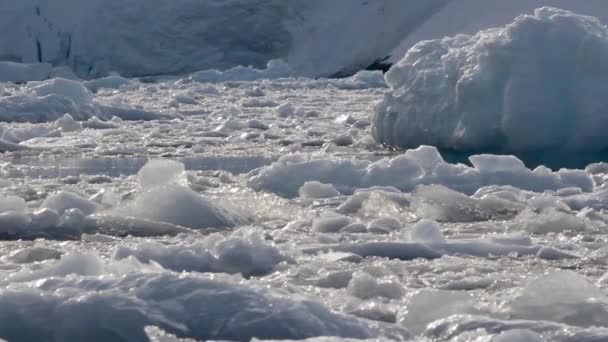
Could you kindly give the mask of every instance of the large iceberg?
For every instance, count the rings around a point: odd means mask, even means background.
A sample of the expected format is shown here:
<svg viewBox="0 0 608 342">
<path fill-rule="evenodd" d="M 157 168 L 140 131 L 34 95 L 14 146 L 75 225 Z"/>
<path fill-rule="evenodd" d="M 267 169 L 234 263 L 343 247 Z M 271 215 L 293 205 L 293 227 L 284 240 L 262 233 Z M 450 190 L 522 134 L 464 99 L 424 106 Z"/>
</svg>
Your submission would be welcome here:
<svg viewBox="0 0 608 342">
<path fill-rule="evenodd" d="M 29 63 L 41 62 L 69 66 L 81 77 L 97 77 L 115 71 L 127 76 L 136 76 L 181 73 L 210 68 L 225 69 L 239 65 L 262 67 L 271 59 L 285 58 L 299 73 L 309 76 L 328 75 L 356 70 L 390 54 L 403 38 L 449 0 L 414 1 L 396 0 L 363 1 L 343 0 L 326 1 L 322 0 L 303 1 L 295 0 L 232 0 L 222 1 L 178 0 L 174 1 L 154 0 L 60 0 L 54 1 L 36 0 L 0 1 L 0 29 L 11 34 L 0 37 L 0 60 Z"/>
<path fill-rule="evenodd" d="M 376 109 L 373 121 L 373 135 L 379 143 L 401 148 L 417 147 L 422 144 L 434 145 L 442 149 L 479 152 L 522 153 L 545 151 L 555 152 L 572 151 L 598 152 L 608 148 L 605 133 L 608 129 L 608 71 L 604 62 L 608 57 L 608 29 L 596 18 L 554 8 L 544 7 L 529 15 L 522 15 L 505 27 L 482 31 L 473 36 L 461 35 L 417 43 L 385 76 L 390 89 Z"/>
</svg>

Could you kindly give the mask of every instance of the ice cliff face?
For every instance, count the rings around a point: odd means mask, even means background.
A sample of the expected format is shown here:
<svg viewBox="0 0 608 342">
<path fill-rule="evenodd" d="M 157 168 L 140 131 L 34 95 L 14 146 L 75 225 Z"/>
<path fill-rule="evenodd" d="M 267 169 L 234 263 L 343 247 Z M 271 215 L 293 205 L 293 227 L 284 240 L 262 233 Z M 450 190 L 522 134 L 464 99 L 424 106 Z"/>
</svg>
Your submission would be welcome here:
<svg viewBox="0 0 608 342">
<path fill-rule="evenodd" d="M 271 59 L 288 59 L 298 74 L 315 77 L 356 70 L 386 56 L 404 37 L 449 0 L 436 0 L 421 2 L 408 0 L 352 1 L 240 0 L 218 1 L 178 0 L 174 1 L 154 0 L 94 0 L 88 1 L 62 0 L 50 2 L 38 0 L 0 2 L 0 29 L 11 34 L 0 37 L 0 60 L 20 62 L 46 62 L 56 65 L 67 65 L 81 77 L 99 77 L 114 71 L 126 76 L 134 76 L 181 73 L 210 68 L 225 69 L 238 65 L 264 66 Z"/>
</svg>

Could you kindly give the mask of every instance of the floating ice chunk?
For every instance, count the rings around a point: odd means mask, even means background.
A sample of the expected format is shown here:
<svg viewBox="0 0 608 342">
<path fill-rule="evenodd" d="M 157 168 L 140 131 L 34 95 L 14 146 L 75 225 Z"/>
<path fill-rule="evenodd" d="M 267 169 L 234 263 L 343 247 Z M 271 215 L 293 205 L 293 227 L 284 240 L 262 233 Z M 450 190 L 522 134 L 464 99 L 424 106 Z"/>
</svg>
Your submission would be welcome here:
<svg viewBox="0 0 608 342">
<path fill-rule="evenodd" d="M 445 221 L 466 222 L 484 220 L 488 219 L 490 215 L 484 212 L 479 208 L 478 201 L 455 191 L 440 185 L 431 185 L 427 186 L 419 186 L 412 195 L 412 207 L 419 217 L 439 221 Z"/>
<path fill-rule="evenodd" d="M 89 254 L 69 253 L 62 256 L 60 260 L 52 263 L 48 267 L 40 268 L 25 269 L 19 272 L 11 274 L 10 279 L 11 282 L 25 282 L 42 279 L 50 277 L 63 277 L 74 274 L 87 276 L 88 275 L 100 275 L 104 273 L 105 267 L 101 259 Z"/>
<path fill-rule="evenodd" d="M 332 336 L 362 338 L 380 337 L 380 329 L 372 327 L 365 321 L 333 312 L 319 302 L 291 294 L 287 295 L 271 289 L 261 289 L 228 281 L 171 272 L 150 268 L 146 269 L 134 262 L 106 263 L 96 257 L 84 255 L 68 255 L 44 268 L 12 278 L 13 282 L 48 278 L 48 281 L 31 282 L 25 286 L 14 286 L 0 290 L 0 312 L 6 324 L 0 325 L 0 336 L 12 340 L 44 339 L 49 336 L 61 341 L 85 340 L 90 341 L 147 341 L 144 328 L 150 325 L 157 326 L 169 333 L 201 340 L 249 340 L 254 337 L 262 339 L 301 339 L 317 336 Z"/>
<path fill-rule="evenodd" d="M 168 223 L 192 229 L 212 228 L 227 228 L 248 222 L 245 218 L 233 211 L 223 207 L 201 196 L 189 188 L 175 184 L 169 184 L 162 186 L 156 186 L 140 195 L 135 199 L 133 203 L 127 204 L 124 207 L 115 209 L 115 214 L 119 214 L 136 218 Z M 153 182 L 158 181 L 153 178 Z"/>
<path fill-rule="evenodd" d="M 574 231 L 583 231 L 592 228 L 590 224 L 582 218 L 580 218 L 570 213 L 556 210 L 552 208 L 543 211 L 539 213 L 535 213 L 531 211 L 525 211 L 516 217 L 516 221 L 515 226 L 519 227 L 531 233 L 545 234 L 553 232 Z"/>
<path fill-rule="evenodd" d="M 42 208 L 32 213 L 31 217 L 32 221 L 31 223 L 31 227 L 33 231 L 43 232 L 46 230 L 60 226 L 59 225 L 60 219 L 60 215 L 56 211 L 46 208 Z"/>
<path fill-rule="evenodd" d="M 190 75 L 189 79 L 199 82 L 207 82 L 211 83 L 231 81 L 253 81 L 261 79 L 272 79 L 288 77 L 292 74 L 291 69 L 288 64 L 281 60 L 272 60 L 267 63 L 266 69 L 256 69 L 252 67 L 248 67 L 238 66 L 224 71 L 214 70 L 207 70 L 196 72 Z"/>
<path fill-rule="evenodd" d="M 119 247 L 114 254 L 114 258 L 119 260 L 133 255 L 142 262 L 154 261 L 166 268 L 180 272 L 184 271 L 238 273 L 246 277 L 266 274 L 272 271 L 277 264 L 288 259 L 276 247 L 265 241 L 260 231 L 252 230 L 239 230 L 226 237 L 216 234 L 211 235 L 191 245 L 178 245 L 166 246 L 160 243 L 148 242 L 131 247 L 125 246 Z"/>
<path fill-rule="evenodd" d="M 0 213 L 0 237 L 7 238 L 18 237 L 22 232 L 27 230 L 32 220 L 30 215 L 21 212 L 11 211 L 8 211 Z"/>
<path fill-rule="evenodd" d="M 583 276 L 571 271 L 556 271 L 540 277 L 532 281 L 522 289 L 521 294 L 508 305 L 510 315 L 515 318 L 551 321 L 565 323 L 571 325 L 587 327 L 592 326 L 608 326 L 608 297 L 598 288 L 586 280 Z"/>
<path fill-rule="evenodd" d="M 329 215 L 322 216 L 313 220 L 312 227 L 313 231 L 323 233 L 335 233 L 339 231 L 353 222 L 353 220 L 349 217 L 337 214 L 327 214 Z"/>
<path fill-rule="evenodd" d="M 277 116 L 282 118 L 286 118 L 291 116 L 295 116 L 297 113 L 297 109 L 290 103 L 284 103 L 277 107 L 276 110 Z"/>
<path fill-rule="evenodd" d="M 355 254 L 342 252 L 329 252 L 331 253 L 326 253 L 319 256 L 319 257 L 322 261 L 331 262 L 339 262 L 341 261 L 355 263 L 361 263 L 364 259 L 360 256 Z"/>
<path fill-rule="evenodd" d="M 67 98 L 73 101 L 78 106 L 82 106 L 91 104 L 93 97 L 92 93 L 81 83 L 76 81 L 60 78 L 53 79 L 41 82 L 34 82 L 28 83 L 28 89 L 38 96 L 59 95 Z"/>
<path fill-rule="evenodd" d="M 348 134 L 343 134 L 336 137 L 331 140 L 336 146 L 348 146 L 353 144 L 353 139 L 352 135 Z"/>
<path fill-rule="evenodd" d="M 60 214 L 62 214 L 66 211 L 70 209 L 78 209 L 84 213 L 85 215 L 89 215 L 96 211 L 99 208 L 97 204 L 93 202 L 86 198 L 72 192 L 60 191 L 46 198 L 42 204 L 40 208 L 45 208 L 53 210 Z"/>
<path fill-rule="evenodd" d="M 45 122 L 57 120 L 66 113 L 77 114 L 81 114 L 81 109 L 70 99 L 63 96 L 53 95 L 39 97 L 29 94 L 18 94 L 13 96 L 0 97 L 0 120 L 7 122 Z M 80 115 L 78 118 L 82 118 Z"/>
<path fill-rule="evenodd" d="M 93 216 L 89 217 L 87 224 L 90 228 L 89 233 L 98 233 L 116 236 L 126 236 L 128 235 L 141 237 L 160 236 L 172 236 L 184 233 L 192 233 L 192 230 L 169 223 L 152 221 L 150 220 L 125 216 L 114 216 L 106 214 L 102 215 L 97 214 Z"/>
<path fill-rule="evenodd" d="M 333 185 L 329 184 L 324 184 L 320 182 L 314 181 L 309 181 L 311 182 L 306 182 L 302 185 L 298 191 L 301 197 L 306 198 L 326 198 L 338 196 L 340 195 Z"/>
<path fill-rule="evenodd" d="M 120 200 L 120 196 L 110 189 L 102 189 L 91 197 L 90 200 L 103 206 L 108 207 L 113 207 L 119 204 Z"/>
<path fill-rule="evenodd" d="M 73 117 L 69 114 L 66 113 L 63 117 L 60 118 L 55 121 L 55 126 L 63 132 L 72 132 L 77 131 L 82 129 L 82 124 L 78 122 L 75 121 Z"/>
<path fill-rule="evenodd" d="M 369 223 L 367 228 L 369 232 L 379 234 L 388 234 L 392 232 L 400 230 L 402 226 L 400 221 L 398 219 L 391 217 L 380 217 L 380 218 L 373 220 Z"/>
<path fill-rule="evenodd" d="M 382 297 L 392 299 L 398 299 L 402 297 L 404 293 L 404 290 L 401 285 L 399 280 L 395 277 L 385 277 L 381 278 L 375 277 L 364 271 L 358 271 L 353 274 L 351 279 L 347 288 L 348 293 L 356 297 L 363 299 L 368 299 L 376 297 Z"/>
<path fill-rule="evenodd" d="M 415 149 L 409 149 L 403 154 L 407 157 L 417 161 L 417 162 L 426 173 L 430 173 L 434 171 L 435 167 L 440 164 L 444 164 L 445 163 L 441 155 L 438 150 L 434 147 L 423 145 Z"/>
<path fill-rule="evenodd" d="M 426 243 L 438 243 L 445 242 L 445 239 L 441 231 L 441 227 L 437 222 L 430 220 L 425 219 L 418 222 L 410 228 L 409 232 L 409 236 L 411 240 L 415 242 Z"/>
<path fill-rule="evenodd" d="M 128 120 L 151 120 L 165 118 L 173 118 L 173 115 L 147 111 L 142 109 L 120 104 L 104 104 L 96 101 L 93 94 L 81 82 L 60 78 L 56 78 L 39 82 L 30 82 L 8 96 L 0 96 L 0 121 L 11 122 L 31 122 L 35 123 L 55 121 L 68 112 L 75 120 L 83 121 L 95 116 L 106 119 L 116 116 Z"/>
<path fill-rule="evenodd" d="M 407 299 L 404 310 L 400 313 L 399 322 L 416 334 L 425 330 L 428 324 L 433 322 L 439 319 L 448 317 L 455 314 L 473 314 L 479 311 L 475 307 L 476 300 L 471 294 L 461 291 L 456 291 L 425 289 L 417 292 Z"/>
<path fill-rule="evenodd" d="M 365 224 L 361 222 L 354 222 L 340 229 L 341 234 L 342 233 L 364 233 L 368 232 L 368 226 Z"/>
<path fill-rule="evenodd" d="M 114 75 L 115 76 L 110 76 L 98 79 L 83 82 L 84 85 L 90 90 L 95 93 L 100 89 L 104 88 L 109 89 L 118 89 L 123 86 L 130 84 L 129 80 L 123 77 Z"/>
<path fill-rule="evenodd" d="M 0 213 L 10 211 L 21 212 L 25 212 L 27 209 L 27 205 L 26 201 L 22 198 L 17 196 L 4 196 L 0 195 Z"/>
<path fill-rule="evenodd" d="M 608 338 L 608 329 L 599 327 L 581 328 L 558 323 L 534 320 L 501 320 L 483 316 L 476 316 L 461 314 L 452 316 L 436 321 L 429 325 L 424 335 L 433 340 L 466 341 L 489 341 L 493 342 L 503 334 L 509 337 L 514 337 L 529 338 L 531 342 L 542 341 L 569 342 L 568 341 L 598 341 Z M 542 336 L 542 340 L 534 339 L 537 337 L 529 333 L 519 332 L 523 330 L 529 331 Z M 509 339 L 508 342 L 519 342 L 522 340 L 516 339 Z M 475 336 L 479 339 L 466 338 L 471 335 Z M 514 330 L 514 334 L 509 332 Z M 525 339 L 523 341 L 529 341 Z"/>
<path fill-rule="evenodd" d="M 149 341 L 150 342 L 197 342 L 196 340 L 188 338 L 179 338 L 174 335 L 170 334 L 159 328 L 154 326 L 146 326 L 145 329 L 146 335 Z"/>
<path fill-rule="evenodd" d="M 551 260 L 573 259 L 578 257 L 557 249 L 524 243 L 516 238 L 513 242 L 508 235 L 504 240 L 496 237 L 489 239 L 482 238 L 476 239 L 463 239 L 426 242 L 391 242 L 385 241 L 354 243 L 333 244 L 316 247 L 303 248 L 303 253 L 310 254 L 331 251 L 353 253 L 364 258 L 374 256 L 392 259 L 409 260 L 420 258 L 431 259 L 438 258 L 444 255 L 464 255 L 480 257 L 501 256 L 521 257 L 530 256 Z"/>
<path fill-rule="evenodd" d="M 441 253 L 435 251 L 424 245 L 416 243 L 394 242 L 367 242 L 363 243 L 351 243 L 330 245 L 319 247 L 306 248 L 302 251 L 307 254 L 313 254 L 322 252 L 334 251 L 352 253 L 358 255 L 364 258 L 371 257 L 380 257 L 392 259 L 409 260 L 420 258 L 429 259 L 433 259 L 441 257 Z"/>
<path fill-rule="evenodd" d="M 326 158 L 328 159 L 309 159 L 303 155 L 290 155 L 281 158 L 270 166 L 260 169 L 257 175 L 253 175 L 249 180 L 249 185 L 256 190 L 264 190 L 271 191 L 286 197 L 293 197 L 297 196 L 299 188 L 307 181 L 317 181 L 322 183 L 331 184 L 339 190 L 343 186 L 347 187 L 360 182 L 361 176 L 365 167 L 370 163 L 362 161 Z"/>
<path fill-rule="evenodd" d="M 396 323 L 396 314 L 391 306 L 383 305 L 377 301 L 361 301 L 354 307 L 347 307 L 345 311 L 356 316 L 372 320 L 383 322 L 392 323 Z"/>
<path fill-rule="evenodd" d="M 352 76 L 348 78 L 350 82 L 352 82 L 354 89 L 379 88 L 386 88 L 387 86 L 382 71 L 376 70 L 375 71 L 369 70 L 361 70 Z M 346 87 L 340 87 L 343 89 L 349 89 Z"/>
<path fill-rule="evenodd" d="M 27 247 L 29 248 L 24 248 L 17 251 L 8 256 L 8 259 L 13 262 L 22 264 L 29 263 L 38 262 L 51 259 L 59 259 L 63 253 L 57 250 L 49 248 L 41 247 Z"/>
<path fill-rule="evenodd" d="M 506 27 L 482 31 L 473 36 L 463 35 L 421 42 L 411 48 L 408 52 L 385 76 L 390 90 L 375 110 L 372 132 L 379 143 L 402 148 L 416 147 L 423 144 L 433 145 L 443 149 L 452 149 L 468 151 L 500 151 L 517 153 L 547 151 L 579 151 L 600 152 L 608 146 L 603 134 L 608 128 L 608 121 L 605 114 L 607 88 L 605 84 L 606 74 L 596 62 L 608 58 L 608 30 L 596 18 L 578 15 L 568 11 L 546 7 L 535 10 L 532 15 L 521 15 Z"/>
<path fill-rule="evenodd" d="M 529 330 L 521 329 L 515 329 L 513 330 L 505 331 L 494 337 L 491 342 L 544 342 L 543 337 Z"/>
<path fill-rule="evenodd" d="M 366 217 L 375 217 L 376 215 L 385 216 L 397 216 L 402 209 L 410 206 L 410 198 L 395 188 L 389 187 L 375 187 L 367 189 L 362 189 L 358 190 L 343 203 L 339 206 L 338 211 L 342 213 L 358 213 Z"/>
<path fill-rule="evenodd" d="M 356 188 L 385 187 L 394 187 L 402 191 L 410 191 L 419 185 L 430 184 L 443 185 L 454 190 L 470 194 L 487 185 L 509 185 L 523 189 L 536 191 L 553 190 L 575 186 L 586 192 L 592 191 L 593 182 L 590 176 L 581 170 L 562 170 L 554 172 L 542 167 L 532 170 L 520 167 L 522 162 L 513 157 L 493 156 L 474 156 L 470 158 L 478 167 L 471 167 L 461 164 L 450 164 L 443 161 L 435 148 L 425 146 L 415 150 L 410 150 L 393 158 L 384 158 L 375 162 L 364 160 L 330 157 L 297 155 L 285 156 L 272 164 L 262 168 L 251 174 L 247 184 L 254 189 L 270 191 L 285 197 L 295 197 L 300 187 L 306 182 L 317 181 L 326 184 L 331 184 L 342 193 L 352 193 Z M 499 162 L 498 167 L 492 165 L 494 159 Z"/>
<path fill-rule="evenodd" d="M 45 63 L 31 63 L 33 64 L 8 62 L 2 61 L 0 64 L 0 82 L 4 82 L 25 83 L 29 81 L 40 81 L 48 79 L 50 77 L 52 68 L 51 64 Z"/>
<path fill-rule="evenodd" d="M 165 159 L 152 159 L 146 163 L 138 173 L 138 186 L 141 191 L 147 191 L 155 187 L 171 184 L 179 184 L 186 185 L 187 181 L 185 173 L 185 168 L 184 164 L 176 161 Z"/>
</svg>

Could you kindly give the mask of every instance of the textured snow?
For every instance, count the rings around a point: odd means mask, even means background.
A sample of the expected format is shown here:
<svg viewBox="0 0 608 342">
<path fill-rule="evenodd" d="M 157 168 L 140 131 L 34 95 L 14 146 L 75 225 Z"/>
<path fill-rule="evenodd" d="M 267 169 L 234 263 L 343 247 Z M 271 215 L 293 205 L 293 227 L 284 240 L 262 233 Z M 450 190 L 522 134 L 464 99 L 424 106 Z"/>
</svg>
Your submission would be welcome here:
<svg viewBox="0 0 608 342">
<path fill-rule="evenodd" d="M 581 151 L 598 152 L 608 147 L 603 138 L 608 125 L 604 111 L 606 105 L 604 93 L 606 80 L 601 61 L 605 59 L 608 46 L 608 29 L 596 18 L 579 15 L 563 10 L 546 7 L 535 10 L 533 14 L 518 16 L 514 22 L 504 27 L 482 31 L 472 36 L 462 35 L 421 42 L 413 47 L 385 76 L 391 89 L 376 109 L 373 121 L 373 135 L 382 144 L 404 148 L 416 147 L 422 144 L 434 145 L 441 149 L 495 152 Z"/>
</svg>

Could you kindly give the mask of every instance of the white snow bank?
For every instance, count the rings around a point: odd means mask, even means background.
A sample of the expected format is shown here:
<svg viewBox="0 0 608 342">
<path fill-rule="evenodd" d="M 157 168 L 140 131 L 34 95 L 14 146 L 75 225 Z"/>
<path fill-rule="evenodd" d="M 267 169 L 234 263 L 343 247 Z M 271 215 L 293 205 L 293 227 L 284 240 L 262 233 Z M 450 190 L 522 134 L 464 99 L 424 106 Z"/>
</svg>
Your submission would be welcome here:
<svg viewBox="0 0 608 342">
<path fill-rule="evenodd" d="M 602 63 L 608 58 L 608 29 L 595 18 L 578 15 L 568 11 L 545 7 L 535 10 L 534 14 L 518 16 L 513 23 L 501 28 L 482 31 L 473 36 L 464 35 L 422 42 L 414 46 L 385 76 L 390 90 L 376 109 L 373 121 L 373 136 L 382 144 L 404 148 L 416 147 L 422 144 L 434 145 L 441 149 L 469 151 L 535 152 L 542 151 L 582 151 L 597 152 L 608 148 L 604 133 L 608 128 L 608 96 L 608 75 Z"/>
<path fill-rule="evenodd" d="M 153 261 L 168 269 L 180 272 L 187 271 L 226 273 L 240 273 L 244 276 L 264 275 L 272 271 L 277 264 L 288 259 L 278 248 L 264 240 L 262 232 L 250 229 L 236 231 L 226 238 L 219 234 L 213 234 L 190 245 L 181 244 L 168 246 L 154 242 L 146 242 L 132 247 L 122 246 L 115 251 L 114 256 L 118 260 L 133 256 L 143 262 Z"/>
<path fill-rule="evenodd" d="M 290 155 L 282 157 L 275 163 L 252 172 L 248 181 L 249 186 L 258 191 L 262 190 L 272 192 L 285 197 L 296 197 L 300 188 L 307 182 L 314 181 L 332 185 L 341 193 L 351 193 L 358 188 L 367 188 L 377 186 L 391 186 L 404 191 L 409 191 L 422 184 L 441 184 L 453 189 L 467 193 L 472 193 L 486 185 L 509 185 L 523 189 L 536 191 L 553 190 L 574 186 L 590 192 L 594 184 L 589 175 L 583 171 L 563 169 L 557 172 L 553 172 L 545 167 L 539 167 L 533 170 L 527 169 L 520 160 L 511 156 L 477 155 L 469 158 L 474 167 L 458 164 L 450 164 L 444 161 L 435 147 L 422 146 L 417 149 L 408 151 L 393 158 L 386 158 L 373 162 L 363 160 L 328 157 L 318 157 L 302 155 Z"/>
<path fill-rule="evenodd" d="M 171 116 L 164 114 L 151 112 L 126 106 L 107 105 L 96 101 L 93 94 L 81 82 L 62 78 L 55 78 L 38 82 L 30 82 L 7 95 L 0 97 L 0 121 L 9 122 L 31 122 L 35 123 L 55 121 L 68 113 L 76 120 L 85 120 L 95 117 L 108 120 L 114 116 L 127 120 L 153 120 Z"/>
<path fill-rule="evenodd" d="M 0 29 L 11 34 L 0 38 L 0 59 L 16 62 L 46 62 L 56 65 L 67 65 L 84 78 L 103 76 L 115 70 L 125 77 L 182 73 L 208 69 L 226 69 L 240 65 L 261 67 L 272 59 L 285 58 L 300 74 L 314 77 L 355 71 L 389 55 L 404 37 L 448 0 L 409 1 L 399 0 L 358 1 L 344 0 L 327 1 L 323 0 L 302 1 L 296 0 L 239 0 L 217 1 L 180 0 L 168 2 L 163 0 L 138 0 L 127 3 L 120 0 L 93 0 L 89 1 L 59 0 L 51 2 L 40 0 L 23 0 L 0 3 Z"/>
<path fill-rule="evenodd" d="M 249 340 L 254 337 L 265 339 L 300 339 L 317 336 L 336 336 L 360 338 L 378 337 L 379 332 L 362 321 L 332 312 L 321 303 L 292 294 L 288 295 L 271 290 L 237 284 L 227 280 L 221 280 L 143 268 L 133 261 L 107 264 L 97 257 L 86 255 L 68 255 L 57 261 L 50 262 L 35 272 L 5 280 L 0 293 L 0 337 L 11 341 L 44 340 L 51 336 L 58 341 L 146 341 L 145 326 L 152 325 L 179 337 L 188 337 L 200 340 Z"/>
</svg>

